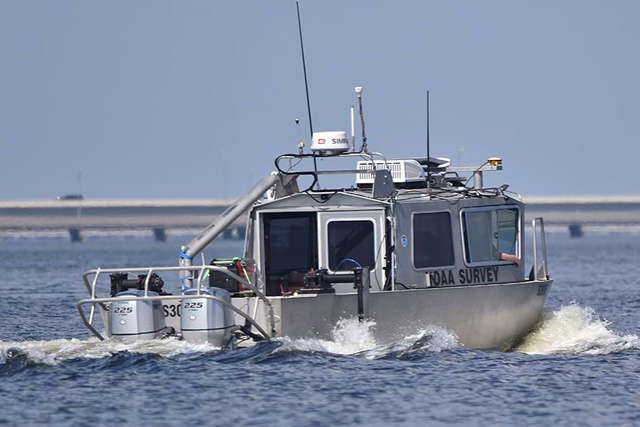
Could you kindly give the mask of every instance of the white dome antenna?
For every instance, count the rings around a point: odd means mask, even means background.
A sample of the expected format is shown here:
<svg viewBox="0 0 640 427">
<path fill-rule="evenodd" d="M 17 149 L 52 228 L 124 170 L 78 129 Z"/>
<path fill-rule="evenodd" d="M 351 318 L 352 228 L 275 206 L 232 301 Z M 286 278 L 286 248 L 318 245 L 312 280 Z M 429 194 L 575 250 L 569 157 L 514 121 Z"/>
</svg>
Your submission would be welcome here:
<svg viewBox="0 0 640 427">
<path fill-rule="evenodd" d="M 342 131 L 326 131 L 324 132 L 314 132 L 312 139 L 311 149 L 315 154 L 323 156 L 337 155 L 348 151 L 349 147 L 349 143 L 347 137 L 346 132 Z"/>
</svg>

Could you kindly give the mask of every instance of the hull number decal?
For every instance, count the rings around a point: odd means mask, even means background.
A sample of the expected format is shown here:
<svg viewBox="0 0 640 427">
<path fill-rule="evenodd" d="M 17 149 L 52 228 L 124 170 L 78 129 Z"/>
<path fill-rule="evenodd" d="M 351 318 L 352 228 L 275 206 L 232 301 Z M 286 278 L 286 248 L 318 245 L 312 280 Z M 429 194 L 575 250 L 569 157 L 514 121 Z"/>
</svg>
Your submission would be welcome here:
<svg viewBox="0 0 640 427">
<path fill-rule="evenodd" d="M 181 315 L 181 305 L 182 304 L 179 303 L 175 304 L 164 304 L 163 306 L 164 316 L 167 317 L 180 317 Z"/>
</svg>

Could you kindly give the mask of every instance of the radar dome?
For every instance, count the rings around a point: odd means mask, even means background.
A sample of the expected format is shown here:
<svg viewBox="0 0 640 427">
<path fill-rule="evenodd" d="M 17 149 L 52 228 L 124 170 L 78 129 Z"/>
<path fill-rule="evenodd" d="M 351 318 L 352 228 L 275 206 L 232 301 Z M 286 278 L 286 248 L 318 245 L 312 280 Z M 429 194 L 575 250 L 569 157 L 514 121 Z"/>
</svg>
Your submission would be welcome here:
<svg viewBox="0 0 640 427">
<path fill-rule="evenodd" d="M 349 143 L 346 132 L 342 131 L 327 131 L 323 132 L 315 132 L 313 133 L 311 149 L 315 154 L 324 155 L 333 155 L 345 152 L 349 150 Z"/>
</svg>

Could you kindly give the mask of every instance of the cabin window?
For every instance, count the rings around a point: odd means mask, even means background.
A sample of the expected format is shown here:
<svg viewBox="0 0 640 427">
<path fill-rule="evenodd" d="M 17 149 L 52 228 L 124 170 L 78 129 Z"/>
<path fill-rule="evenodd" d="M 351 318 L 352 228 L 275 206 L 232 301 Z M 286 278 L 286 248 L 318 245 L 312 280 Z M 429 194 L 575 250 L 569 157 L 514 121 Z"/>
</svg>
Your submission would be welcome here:
<svg viewBox="0 0 640 427">
<path fill-rule="evenodd" d="M 316 214 L 308 212 L 300 213 L 283 213 L 265 214 L 263 223 L 264 229 L 265 264 L 265 274 L 267 281 L 267 294 L 272 295 L 278 295 L 283 291 L 293 290 L 304 285 L 304 274 L 313 269 L 317 269 L 317 229 Z"/>
<path fill-rule="evenodd" d="M 494 263 L 499 262 L 500 253 L 519 255 L 518 244 L 519 217 L 517 208 L 507 208 L 497 209 L 468 210 L 462 213 L 462 222 L 465 241 L 465 256 L 468 264 L 481 263 Z"/>
<path fill-rule="evenodd" d="M 373 269 L 375 265 L 375 252 L 374 223 L 369 220 L 358 220 L 354 221 L 330 221 L 327 226 L 328 234 L 329 269 L 333 271 L 343 271 L 352 269 L 359 264 L 362 267 L 369 267 Z"/>
<path fill-rule="evenodd" d="M 413 215 L 413 253 L 414 267 L 417 269 L 426 269 L 440 267 L 449 267 L 455 264 L 452 233 L 451 218 L 449 212 L 438 212 L 436 213 L 421 213 Z"/>
</svg>

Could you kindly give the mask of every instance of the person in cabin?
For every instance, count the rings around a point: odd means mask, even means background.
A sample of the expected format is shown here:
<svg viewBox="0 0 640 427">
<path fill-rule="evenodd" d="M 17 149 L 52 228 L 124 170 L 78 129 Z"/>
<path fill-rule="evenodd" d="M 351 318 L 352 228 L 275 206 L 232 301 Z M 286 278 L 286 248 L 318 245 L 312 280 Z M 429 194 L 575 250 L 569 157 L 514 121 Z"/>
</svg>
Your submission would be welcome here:
<svg viewBox="0 0 640 427">
<path fill-rule="evenodd" d="M 503 261 L 510 261 L 514 263 L 519 267 L 521 266 L 521 260 L 518 256 L 511 254 L 503 253 L 498 251 L 498 260 Z"/>
</svg>

